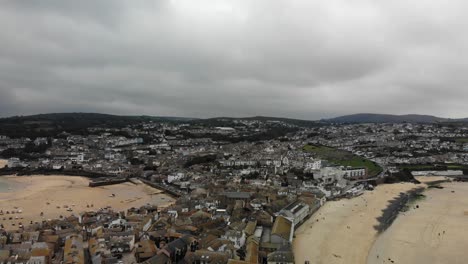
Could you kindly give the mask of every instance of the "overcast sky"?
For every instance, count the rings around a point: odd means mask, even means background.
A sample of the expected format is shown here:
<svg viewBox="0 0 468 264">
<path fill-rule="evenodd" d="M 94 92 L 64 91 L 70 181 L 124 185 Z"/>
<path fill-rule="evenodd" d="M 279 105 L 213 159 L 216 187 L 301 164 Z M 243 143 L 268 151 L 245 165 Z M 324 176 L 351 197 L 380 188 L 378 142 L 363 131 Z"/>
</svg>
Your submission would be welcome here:
<svg viewBox="0 0 468 264">
<path fill-rule="evenodd" d="M 0 116 L 20 115 L 55 112 L 97 112 L 119 114 L 137 114 L 198 117 L 262 115 L 312 119 L 364 112 L 400 114 L 431 114 L 446 117 L 468 117 L 468 33 L 468 0 L 386 0 L 204 0 L 100 1 L 2 0 L 0 6 Z"/>
</svg>

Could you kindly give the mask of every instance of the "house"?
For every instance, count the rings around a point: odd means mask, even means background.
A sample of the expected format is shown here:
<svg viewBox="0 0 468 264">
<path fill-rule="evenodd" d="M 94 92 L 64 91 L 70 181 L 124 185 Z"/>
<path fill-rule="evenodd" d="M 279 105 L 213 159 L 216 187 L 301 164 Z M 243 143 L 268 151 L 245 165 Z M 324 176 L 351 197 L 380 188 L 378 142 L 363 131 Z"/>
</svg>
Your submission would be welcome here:
<svg viewBox="0 0 468 264">
<path fill-rule="evenodd" d="M 111 253 L 115 256 L 119 256 L 123 253 L 130 252 L 133 250 L 135 242 L 135 236 L 133 232 L 131 231 L 126 231 L 124 232 L 116 232 L 108 233 L 104 234 L 104 236 L 109 242 L 109 246 Z"/>
<path fill-rule="evenodd" d="M 85 262 L 83 246 L 83 239 L 81 235 L 72 234 L 72 235 L 67 236 L 65 243 L 63 259 L 63 263 L 66 264 L 84 264 Z"/>
<path fill-rule="evenodd" d="M 325 193 L 321 189 L 314 187 L 316 188 L 310 189 L 308 189 L 307 192 L 308 192 L 315 196 L 315 198 L 319 200 L 320 206 L 322 206 L 324 205 L 326 201 L 326 197 L 327 197 Z"/>
<path fill-rule="evenodd" d="M 7 164 L 8 168 L 24 167 L 28 167 L 26 166 L 28 165 L 23 162 L 18 158 L 11 158 L 9 159 Z"/>
<path fill-rule="evenodd" d="M 241 231 L 235 230 L 229 230 L 221 237 L 232 242 L 233 242 L 235 248 L 238 249 L 244 246 L 246 239 L 245 233 Z"/>
<path fill-rule="evenodd" d="M 267 259 L 267 263 L 270 264 L 294 264 L 294 255 L 293 253 L 290 245 L 285 245 L 280 248 L 276 251 L 269 254 L 268 253 Z"/>
<path fill-rule="evenodd" d="M 31 254 L 31 258 L 35 258 L 36 263 L 41 263 L 38 261 L 44 261 L 44 263 L 51 263 L 52 257 L 54 253 L 52 248 L 49 247 L 46 242 L 35 242 L 32 246 Z"/>
<path fill-rule="evenodd" d="M 48 258 L 44 256 L 31 256 L 31 257 L 28 261 L 27 263 L 30 264 L 46 264 L 51 263 L 48 260 Z"/>
<path fill-rule="evenodd" d="M 249 221 L 246 226 L 244 230 L 244 234 L 245 233 L 247 237 L 251 236 L 255 233 L 256 225 L 257 227 L 257 222 L 256 220 L 254 221 Z"/>
<path fill-rule="evenodd" d="M 294 223 L 290 220 L 283 216 L 278 216 L 275 220 L 271 232 L 271 243 L 282 246 L 282 245 L 291 244 L 293 240 L 294 230 Z"/>
<path fill-rule="evenodd" d="M 206 250 L 197 250 L 194 252 L 188 252 L 185 257 L 185 263 L 194 264 L 216 264 L 227 263 L 229 258 L 228 254 L 221 252 L 214 252 Z"/>
<path fill-rule="evenodd" d="M 266 200 L 265 199 L 261 199 L 257 198 L 258 199 L 252 199 L 254 200 L 250 201 L 250 205 L 253 209 L 257 211 L 257 210 L 261 210 L 263 207 L 263 206 L 267 204 Z"/>
<path fill-rule="evenodd" d="M 168 183 L 172 183 L 172 182 L 181 180 L 185 178 L 185 174 L 180 172 L 178 173 L 172 174 L 167 176 L 167 181 Z"/>
<path fill-rule="evenodd" d="M 138 243 L 135 253 L 135 258 L 139 263 L 149 259 L 154 256 L 155 256 L 157 252 L 157 248 L 155 242 L 151 240 L 143 240 Z"/>
<path fill-rule="evenodd" d="M 164 246 L 162 249 L 158 251 L 157 255 L 143 263 L 163 264 L 170 263 L 177 263 L 182 260 L 183 260 L 185 256 L 188 251 L 194 252 L 196 249 L 196 241 L 194 237 L 188 235 L 181 238 L 175 240 Z"/>
<path fill-rule="evenodd" d="M 43 137 L 39 137 L 37 138 L 33 141 L 34 145 L 38 146 L 44 144 L 48 144 L 48 142 L 47 138 Z"/>
<path fill-rule="evenodd" d="M 252 196 L 252 194 L 248 192 L 224 192 L 222 195 L 223 200 L 224 204 L 233 203 L 236 201 L 240 201 L 249 202 Z"/>
<path fill-rule="evenodd" d="M 320 170 L 323 166 L 323 161 L 321 160 L 313 160 L 309 162 L 304 163 L 305 169 L 310 170 Z"/>
<path fill-rule="evenodd" d="M 253 264 L 257 264 L 259 261 L 259 241 L 255 238 L 252 236 L 248 238 L 246 249 L 246 256 L 245 260 L 249 263 Z"/>
</svg>

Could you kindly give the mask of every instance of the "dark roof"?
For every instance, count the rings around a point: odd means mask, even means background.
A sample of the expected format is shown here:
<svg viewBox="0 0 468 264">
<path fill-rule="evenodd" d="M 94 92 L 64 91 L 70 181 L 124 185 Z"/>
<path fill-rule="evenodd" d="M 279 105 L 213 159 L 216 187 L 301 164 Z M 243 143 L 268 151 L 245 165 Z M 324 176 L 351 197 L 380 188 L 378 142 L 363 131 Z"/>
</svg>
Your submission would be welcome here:
<svg viewBox="0 0 468 264">
<path fill-rule="evenodd" d="M 274 252 L 269 254 L 267 258 L 268 262 L 272 262 L 283 263 L 287 262 L 294 263 L 294 255 L 292 251 L 291 252 L 291 248 L 289 245 L 285 245 Z"/>
<path fill-rule="evenodd" d="M 165 249 L 172 254 L 176 249 L 181 249 L 187 247 L 195 240 L 192 236 L 188 235 L 187 235 L 175 240 L 169 243 L 165 246 Z"/>
<path fill-rule="evenodd" d="M 162 254 L 161 255 L 157 255 L 148 260 L 142 263 L 147 264 L 163 264 L 170 263 L 170 260 L 166 255 Z"/>
<path fill-rule="evenodd" d="M 207 263 L 216 263 L 214 264 L 223 263 L 227 263 L 229 258 L 228 257 L 225 253 L 219 252 L 214 252 L 206 250 L 198 250 L 194 252 L 187 253 L 187 257 L 186 255 L 185 260 L 192 261 L 188 263 L 194 263 L 195 261 L 199 261 Z"/>
<path fill-rule="evenodd" d="M 304 204 L 300 201 L 298 200 L 294 202 L 285 207 L 284 210 L 286 210 L 290 211 L 294 214 L 300 210 L 304 207 Z"/>
</svg>

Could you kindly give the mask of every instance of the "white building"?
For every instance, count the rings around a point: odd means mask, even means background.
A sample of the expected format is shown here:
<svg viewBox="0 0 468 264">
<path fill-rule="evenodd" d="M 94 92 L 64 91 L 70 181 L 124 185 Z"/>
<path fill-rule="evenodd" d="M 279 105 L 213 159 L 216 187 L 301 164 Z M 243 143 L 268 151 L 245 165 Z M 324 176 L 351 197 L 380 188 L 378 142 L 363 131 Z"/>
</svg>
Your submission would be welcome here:
<svg viewBox="0 0 468 264">
<path fill-rule="evenodd" d="M 245 245 L 246 237 L 244 232 L 235 230 L 228 230 L 221 238 L 229 240 L 234 243 L 234 247 L 237 249 L 239 249 Z"/>
<path fill-rule="evenodd" d="M 344 169 L 344 177 L 348 179 L 363 179 L 367 177 L 367 172 L 366 168 L 346 168 L 348 169 Z"/>
<path fill-rule="evenodd" d="M 281 215 L 287 218 L 292 221 L 295 225 L 297 225 L 303 221 L 309 214 L 310 209 L 309 205 L 299 201 L 295 201 L 279 211 L 278 215 Z"/>
<path fill-rule="evenodd" d="M 325 167 L 320 170 L 319 173 L 314 173 L 314 178 L 321 179 L 322 179 L 323 182 L 327 183 L 331 183 L 335 181 L 341 181 L 344 177 L 344 172 L 341 168 L 333 167 Z"/>
<path fill-rule="evenodd" d="M 9 168 L 22 167 L 26 167 L 27 165 L 25 163 L 21 162 L 22 161 L 18 158 L 10 158 L 8 161 L 7 165 Z"/>
<path fill-rule="evenodd" d="M 323 165 L 323 164 L 322 160 L 313 160 L 309 162 L 306 162 L 305 165 L 305 169 L 310 170 L 318 170 L 322 169 Z"/>
<path fill-rule="evenodd" d="M 180 172 L 178 173 L 172 174 L 167 176 L 167 181 L 168 183 L 172 183 L 172 182 L 181 180 L 185 178 L 185 174 Z"/>
</svg>

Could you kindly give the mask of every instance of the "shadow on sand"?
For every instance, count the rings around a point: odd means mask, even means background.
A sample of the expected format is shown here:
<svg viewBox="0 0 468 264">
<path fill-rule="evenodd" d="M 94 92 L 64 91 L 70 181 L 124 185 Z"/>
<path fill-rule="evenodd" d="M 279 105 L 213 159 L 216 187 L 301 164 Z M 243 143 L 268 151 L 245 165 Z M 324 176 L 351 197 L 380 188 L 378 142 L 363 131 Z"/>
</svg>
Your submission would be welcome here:
<svg viewBox="0 0 468 264">
<path fill-rule="evenodd" d="M 400 212 L 407 210 L 407 206 L 413 201 L 420 198 L 425 188 L 421 187 L 414 190 L 409 191 L 405 193 L 401 192 L 399 196 L 389 201 L 389 204 L 386 209 L 382 210 L 383 214 L 376 219 L 380 222 L 374 228 L 380 233 L 384 232 L 388 227 L 390 227 L 393 222 L 397 217 Z"/>
</svg>

